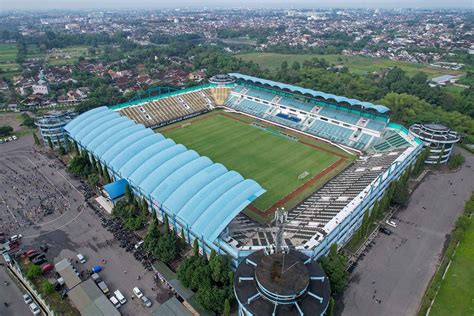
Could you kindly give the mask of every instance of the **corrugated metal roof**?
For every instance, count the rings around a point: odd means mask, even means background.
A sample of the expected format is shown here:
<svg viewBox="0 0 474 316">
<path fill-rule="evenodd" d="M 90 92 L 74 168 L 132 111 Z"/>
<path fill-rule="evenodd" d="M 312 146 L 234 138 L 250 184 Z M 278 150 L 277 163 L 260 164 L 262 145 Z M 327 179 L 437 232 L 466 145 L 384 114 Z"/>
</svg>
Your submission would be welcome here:
<svg viewBox="0 0 474 316">
<path fill-rule="evenodd" d="M 372 109 L 378 112 L 383 114 L 389 112 L 390 110 L 387 106 L 373 104 L 369 102 L 365 102 L 358 100 L 344 97 L 304 88 L 296 86 L 260 78 L 237 73 L 229 73 L 229 75 L 235 78 L 254 83 L 265 85 L 282 90 L 288 90 L 292 92 L 296 92 L 305 95 L 309 95 L 313 97 L 318 97 L 322 98 L 326 100 L 333 100 L 339 103 L 345 102 L 353 106 L 357 105 L 365 109 Z"/>
<path fill-rule="evenodd" d="M 198 153 L 159 134 L 105 107 L 100 107 L 82 114 L 69 123 L 65 128 L 69 135 L 103 163 L 113 170 L 114 174 L 122 178 L 148 198 L 152 199 L 155 205 L 160 205 L 171 216 L 176 216 L 176 219 L 184 225 L 190 227 L 194 235 L 207 240 L 212 243 L 236 215 L 265 191 L 256 181 L 244 178 L 236 172 L 227 170 L 223 165 L 214 163 L 207 157 L 200 156 Z"/>
</svg>

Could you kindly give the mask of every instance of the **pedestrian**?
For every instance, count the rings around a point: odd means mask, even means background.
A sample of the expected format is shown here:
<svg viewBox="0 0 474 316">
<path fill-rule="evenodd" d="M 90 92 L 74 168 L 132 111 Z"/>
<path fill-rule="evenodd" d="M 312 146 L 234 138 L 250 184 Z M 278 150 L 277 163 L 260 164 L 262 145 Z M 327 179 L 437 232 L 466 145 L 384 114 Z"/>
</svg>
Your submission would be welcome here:
<svg viewBox="0 0 474 316">
<path fill-rule="evenodd" d="M 128 273 L 126 272 L 128 271 L 124 270 L 124 274 Z"/>
</svg>

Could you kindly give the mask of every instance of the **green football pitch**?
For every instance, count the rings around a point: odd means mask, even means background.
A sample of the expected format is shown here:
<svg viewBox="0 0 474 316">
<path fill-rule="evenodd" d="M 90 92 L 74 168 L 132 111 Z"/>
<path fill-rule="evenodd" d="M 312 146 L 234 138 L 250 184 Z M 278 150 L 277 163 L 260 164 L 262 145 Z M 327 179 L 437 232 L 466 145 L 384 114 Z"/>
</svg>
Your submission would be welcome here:
<svg viewBox="0 0 474 316">
<path fill-rule="evenodd" d="M 253 179 L 268 191 L 254 202 L 253 206 L 263 211 L 290 194 L 327 168 L 335 164 L 342 157 L 335 148 L 326 144 L 322 144 L 329 147 L 316 148 L 305 141 L 304 144 L 298 136 L 293 140 L 288 138 L 274 130 L 263 129 L 252 125 L 248 118 L 242 119 L 235 115 L 231 116 L 213 112 L 209 115 L 192 120 L 181 122 L 159 131 L 168 137 L 196 151 L 201 155 L 207 156 L 215 162 L 221 163 L 229 169 L 239 172 L 246 178 Z M 308 173 L 305 177 L 299 180 L 299 176 Z M 335 150 L 336 153 L 327 151 Z M 322 178 L 320 182 L 326 180 Z"/>
</svg>

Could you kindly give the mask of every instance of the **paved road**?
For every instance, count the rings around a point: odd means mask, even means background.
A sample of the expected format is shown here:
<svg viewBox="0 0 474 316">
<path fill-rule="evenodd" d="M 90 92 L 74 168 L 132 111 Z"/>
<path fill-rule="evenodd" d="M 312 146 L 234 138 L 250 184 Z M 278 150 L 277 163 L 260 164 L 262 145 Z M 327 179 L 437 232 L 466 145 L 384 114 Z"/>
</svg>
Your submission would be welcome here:
<svg viewBox="0 0 474 316">
<path fill-rule="evenodd" d="M 344 295 L 342 305 L 337 309 L 342 309 L 342 315 L 385 315 L 389 316 L 410 315 L 415 315 L 427 285 L 436 270 L 446 237 L 451 231 L 456 220 L 474 188 L 474 156 L 463 151 L 467 161 L 459 172 L 448 174 L 430 174 L 413 193 L 408 207 L 397 214 L 398 227 L 393 229 L 394 233 L 390 236 L 380 234 L 375 240 L 376 244 L 360 262 L 350 277 L 350 283 Z"/>
<path fill-rule="evenodd" d="M 3 265 L 0 269 L 0 315 L 4 316 L 15 315 L 30 315 L 31 313 L 28 307 L 28 305 L 23 302 L 23 293 L 13 281 L 10 277 L 6 271 L 6 269 Z M 4 302 L 8 302 L 9 306 L 5 308 Z M 4 283 L 6 280 L 9 284 L 7 287 Z"/>
<path fill-rule="evenodd" d="M 157 298 L 167 297 L 167 290 L 161 286 L 154 283 L 153 272 L 145 272 L 142 265 L 129 253 L 120 248 L 113 235 L 103 228 L 99 219 L 92 209 L 88 207 L 82 194 L 74 188 L 80 186 L 80 182 L 71 178 L 56 161 L 34 152 L 32 137 L 25 137 L 15 142 L 0 144 L 0 167 L 17 169 L 21 172 L 32 172 L 24 166 L 31 166 L 31 162 L 38 167 L 38 172 L 42 172 L 45 178 L 44 185 L 54 187 L 58 190 L 57 198 L 68 201 L 62 212 L 54 214 L 48 218 L 42 218 L 39 222 L 19 225 L 11 233 L 21 233 L 24 237 L 22 246 L 26 249 L 37 248 L 40 244 L 45 243 L 50 247 L 47 256 L 48 262 L 57 262 L 64 258 L 71 258 L 75 260 L 76 253 L 82 253 L 88 260 L 85 265 L 75 264 L 79 271 L 89 269 L 97 264 L 101 264 L 102 259 L 106 260 L 101 276 L 108 285 L 111 291 L 118 289 L 125 295 L 129 302 L 119 309 L 122 315 L 147 314 L 158 306 Z M 149 310 L 139 303 L 136 299 L 132 300 L 131 290 L 135 286 L 140 287 L 144 293 L 153 303 L 153 307 Z M 0 212 L 0 220 L 5 221 L 12 216 L 6 212 Z M 5 194 L 10 194 L 10 188 L 6 188 Z M 140 280 L 136 279 L 140 275 Z"/>
</svg>

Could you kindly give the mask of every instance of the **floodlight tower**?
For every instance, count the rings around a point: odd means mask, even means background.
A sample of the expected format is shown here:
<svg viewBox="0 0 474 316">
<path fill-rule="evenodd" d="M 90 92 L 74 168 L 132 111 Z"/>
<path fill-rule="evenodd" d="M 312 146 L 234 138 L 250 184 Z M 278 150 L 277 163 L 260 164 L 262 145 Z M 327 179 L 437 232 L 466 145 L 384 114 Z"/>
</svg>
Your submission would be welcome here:
<svg viewBox="0 0 474 316">
<path fill-rule="evenodd" d="M 287 219 L 287 213 L 286 213 L 284 208 L 282 207 L 283 208 L 278 208 L 275 214 L 275 224 L 277 228 L 275 242 L 276 253 L 278 253 L 282 252 L 283 241 L 284 235 L 284 229 L 285 223 Z"/>
</svg>

